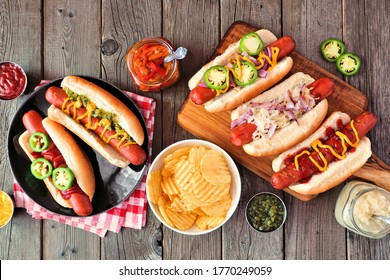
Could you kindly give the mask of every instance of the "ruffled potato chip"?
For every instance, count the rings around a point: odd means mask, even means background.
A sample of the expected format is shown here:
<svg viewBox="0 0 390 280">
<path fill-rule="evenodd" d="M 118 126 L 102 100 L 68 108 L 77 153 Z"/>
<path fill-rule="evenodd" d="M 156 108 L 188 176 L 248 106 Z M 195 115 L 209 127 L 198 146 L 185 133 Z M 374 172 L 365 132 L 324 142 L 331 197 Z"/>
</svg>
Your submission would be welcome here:
<svg viewBox="0 0 390 280">
<path fill-rule="evenodd" d="M 207 151 L 205 147 L 201 146 L 197 147 L 194 147 L 190 149 L 189 156 L 189 160 L 193 165 L 196 171 L 200 171 L 200 164 L 205 152 Z"/>
<path fill-rule="evenodd" d="M 231 180 L 231 174 L 226 162 L 222 154 L 215 150 L 209 150 L 204 154 L 200 164 L 200 170 L 205 179 L 210 183 L 215 185 L 224 184 L 230 184 Z"/>
<path fill-rule="evenodd" d="M 225 216 L 228 211 L 230 208 L 232 201 L 230 194 L 229 194 L 222 200 L 210 205 L 200 207 L 200 211 L 201 210 L 206 214 L 204 215 L 213 216 Z"/>
<path fill-rule="evenodd" d="M 168 216 L 169 220 L 173 223 L 175 227 L 181 230 L 186 230 L 192 227 L 197 217 L 197 214 L 192 212 L 176 212 L 169 209 L 166 209 L 166 213 Z"/>
<path fill-rule="evenodd" d="M 199 229 L 206 230 L 213 228 L 219 225 L 225 220 L 225 216 L 220 216 L 216 217 L 210 216 L 198 216 L 195 222 L 195 224 Z"/>
<path fill-rule="evenodd" d="M 158 205 L 160 212 L 160 213 L 164 219 L 167 224 L 173 227 L 174 227 L 173 223 L 171 221 L 168 216 L 166 211 L 167 209 L 167 204 L 164 198 L 161 196 L 158 200 Z"/>
<path fill-rule="evenodd" d="M 161 174 L 160 170 L 155 170 L 149 174 L 147 182 L 147 187 L 148 191 L 149 199 L 153 204 L 157 204 L 158 202 L 159 197 L 163 195 L 162 189 L 161 186 Z"/>
</svg>

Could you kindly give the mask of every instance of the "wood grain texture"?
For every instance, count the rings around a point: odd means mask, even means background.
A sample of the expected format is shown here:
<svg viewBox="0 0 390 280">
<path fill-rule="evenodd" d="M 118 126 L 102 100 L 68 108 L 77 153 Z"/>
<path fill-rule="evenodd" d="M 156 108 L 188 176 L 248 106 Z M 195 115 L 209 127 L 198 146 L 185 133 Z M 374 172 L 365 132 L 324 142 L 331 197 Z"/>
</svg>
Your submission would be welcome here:
<svg viewBox="0 0 390 280">
<path fill-rule="evenodd" d="M 100 47 L 101 37 L 100 33 L 101 11 L 100 3 L 92 0 L 86 1 L 74 1 L 49 1 L 45 2 L 43 19 L 45 19 L 43 28 L 44 36 L 43 45 L 44 69 L 44 78 L 50 79 L 72 74 L 96 76 L 100 76 Z M 43 259 L 100 259 L 100 238 L 94 234 L 69 226 L 48 220 L 43 222 Z"/>
<path fill-rule="evenodd" d="M 365 96 L 335 77 L 342 77 L 336 69 L 335 65 L 324 60 L 320 52 L 320 46 L 323 41 L 330 37 L 342 39 L 342 10 L 341 1 L 336 0 L 326 1 L 303 1 L 283 0 L 283 35 L 292 35 L 297 44 L 297 52 L 308 58 L 314 63 L 327 71 L 317 74 L 330 76 L 336 80 L 336 86 L 334 94 L 329 99 L 329 112 L 341 109 L 353 116 L 361 112 L 368 105 Z M 340 188 L 336 187 L 307 203 L 300 202 L 290 196 L 286 196 L 286 202 L 288 206 L 289 220 L 286 224 L 286 241 L 285 255 L 286 259 L 346 259 L 345 230 L 336 221 L 333 214 L 333 209 L 337 199 Z M 294 67 L 305 67 L 300 63 L 294 63 Z M 353 103 L 356 101 L 354 93 L 355 91 L 359 99 L 358 103 Z M 330 73 L 335 74 L 334 78 Z"/>
<path fill-rule="evenodd" d="M 187 47 L 189 51 L 185 59 L 181 61 L 181 79 L 175 86 L 163 91 L 162 96 L 162 128 L 163 133 L 162 146 L 165 147 L 177 141 L 189 138 L 191 138 L 190 134 L 180 128 L 176 123 L 176 116 L 187 95 L 187 81 L 211 54 L 213 50 L 212 46 L 218 45 L 220 35 L 218 27 L 220 11 L 218 1 L 199 1 L 183 0 L 185 1 L 163 0 L 163 26 L 162 35 L 171 41 L 177 47 L 182 46 Z M 205 236 L 192 237 L 178 234 L 164 227 L 163 234 L 163 259 L 221 259 L 221 229 Z"/>
<path fill-rule="evenodd" d="M 388 62 L 390 58 L 388 50 L 388 46 L 390 39 L 390 23 L 388 19 L 390 12 L 390 5 L 389 1 L 382 0 L 374 1 L 355 1 L 345 0 L 343 7 L 344 20 L 343 27 L 344 39 L 348 50 L 357 54 L 361 57 L 362 65 L 360 71 L 356 76 L 346 79 L 351 84 L 366 93 L 369 100 L 368 109 L 374 112 L 378 115 L 378 122 L 376 126 L 369 134 L 372 144 L 372 148 L 375 154 L 383 161 L 388 164 L 390 163 L 390 150 L 388 136 L 390 133 L 390 129 L 389 125 L 390 115 L 388 108 L 390 107 L 390 99 L 388 90 L 390 86 L 390 81 L 387 74 L 390 73 L 390 66 Z M 390 250 L 387 248 L 390 243 L 390 235 L 380 240 L 371 240 L 360 236 L 352 232 L 348 232 L 348 259 L 390 259 Z"/>
<path fill-rule="evenodd" d="M 141 230 L 123 228 L 120 233 L 116 233 L 108 232 L 106 236 L 101 240 L 102 248 L 101 259 L 106 260 L 160 260 L 162 256 L 162 227 L 160 222 L 153 216 L 153 212 L 150 210 L 147 214 L 147 225 Z"/>
<path fill-rule="evenodd" d="M 41 45 L 41 33 L 35 31 L 40 30 L 41 22 L 41 3 L 33 3 L 25 1 L 0 1 L 0 61 L 13 61 L 19 64 L 26 71 L 28 78 L 28 87 L 25 94 L 16 100 L 10 101 L 0 101 L 0 114 L 3 120 L 0 124 L 0 189 L 12 195 L 13 191 L 13 181 L 8 161 L 7 144 L 7 134 L 8 128 L 14 114 L 32 89 L 34 84 L 38 82 L 41 78 L 42 63 L 40 59 Z M 33 219 L 23 210 L 19 209 L 15 211 L 14 217 L 8 225 L 0 230 L 0 259 L 41 259 L 41 222 Z M 26 44 L 26 38 L 28 38 L 34 44 Z M 31 243 L 31 238 L 37 241 Z"/>
<path fill-rule="evenodd" d="M 142 95 L 147 95 L 137 89 L 130 77 L 126 62 L 127 49 L 143 38 L 160 36 L 161 32 L 161 3 L 152 0 L 144 1 L 142 5 L 139 5 L 139 1 L 102 1 L 102 31 L 103 29 L 101 50 L 103 79 L 109 81 L 123 89 L 132 91 Z M 142 230 L 128 229 L 123 228 L 119 234 L 109 234 L 106 238 L 102 239 L 102 259 L 160 259 L 162 254 L 161 243 L 161 238 L 162 232 L 161 225 L 153 215 L 149 210 L 146 228 Z M 156 112 L 155 135 L 161 135 L 161 120 L 159 116 L 161 115 L 161 92 L 149 94 L 149 96 L 156 100 L 158 110 Z M 157 152 L 161 150 L 161 140 L 157 137 L 153 139 L 153 156 Z M 119 47 L 111 53 L 105 53 L 104 49 L 108 44 L 115 44 Z"/>
<path fill-rule="evenodd" d="M 45 2 L 44 11 L 44 31 L 43 39 L 44 47 L 43 51 L 44 63 L 44 77 L 47 79 L 52 79 L 71 74 L 80 75 L 87 75 L 100 77 L 100 58 L 101 28 L 100 24 L 101 20 L 101 7 L 99 2 L 93 0 L 83 1 L 63 1 L 49 1 Z"/>
</svg>

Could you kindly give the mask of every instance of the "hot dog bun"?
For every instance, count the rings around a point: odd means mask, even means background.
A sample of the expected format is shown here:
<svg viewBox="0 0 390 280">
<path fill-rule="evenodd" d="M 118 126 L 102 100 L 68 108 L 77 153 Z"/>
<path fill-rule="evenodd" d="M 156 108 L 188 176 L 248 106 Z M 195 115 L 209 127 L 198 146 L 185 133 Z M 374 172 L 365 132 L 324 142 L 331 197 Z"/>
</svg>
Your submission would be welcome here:
<svg viewBox="0 0 390 280">
<path fill-rule="evenodd" d="M 204 106 L 206 110 L 213 113 L 231 110 L 243 103 L 253 98 L 272 86 L 282 79 L 291 69 L 293 64 L 293 61 L 291 57 L 285 57 L 279 61 L 277 65 L 269 72 L 266 79 L 259 79 L 252 84 L 239 89 L 231 89 L 225 93 L 218 96 L 205 103 Z M 239 41 L 227 47 L 226 51 L 205 65 L 189 80 L 188 85 L 190 90 L 196 87 L 203 79 L 204 73 L 211 67 L 217 65 L 226 65 L 234 54 L 238 52 L 239 48 Z M 256 32 L 261 38 L 266 46 L 278 39 L 276 37 L 271 31 L 264 29 L 256 31 Z"/>
<path fill-rule="evenodd" d="M 88 196 L 91 202 L 95 191 L 95 179 L 93 169 L 91 164 L 87 157 L 78 145 L 69 132 L 67 132 L 65 128 L 47 118 L 45 118 L 42 123 L 50 137 L 60 151 L 68 166 L 73 172 L 77 182 L 80 187 Z M 72 208 L 71 203 L 63 198 L 60 192 L 54 185 L 51 176 L 43 180 L 54 200 L 63 207 Z M 29 139 L 30 133 L 26 130 L 18 139 L 19 144 L 31 161 L 35 160 L 31 153 L 33 153 L 29 145 Z"/>
<path fill-rule="evenodd" d="M 295 184 L 289 187 L 291 190 L 304 195 L 315 195 L 326 191 L 341 183 L 362 167 L 371 155 L 371 143 L 368 137 L 361 137 L 358 147 L 351 152 L 347 152 L 346 159 L 330 162 L 326 171 L 313 175 L 307 183 Z M 290 149 L 284 152 L 272 161 L 272 169 L 276 172 L 285 167 L 283 163 L 285 158 L 296 153 L 306 147 L 309 147 L 314 140 L 322 138 L 326 135 L 326 129 L 330 127 L 337 130 L 337 122 L 340 118 L 344 125 L 350 122 L 350 118 L 347 114 L 339 112 L 333 112 L 316 132 L 302 142 Z"/>
<path fill-rule="evenodd" d="M 293 120 L 286 126 L 277 130 L 272 136 L 271 138 L 260 138 L 242 146 L 244 150 L 247 154 L 257 157 L 276 155 L 292 147 L 306 138 L 318 128 L 326 116 L 328 108 L 328 103 L 326 99 L 324 99 L 311 110 L 302 115 L 297 122 Z M 286 93 L 288 90 L 293 91 L 300 90 L 303 85 L 309 85 L 315 80 L 310 76 L 301 72 L 298 72 L 291 76 L 283 82 L 264 92 L 250 101 L 243 104 L 231 112 L 231 119 L 233 120 L 237 119 L 248 111 L 251 107 L 250 103 L 261 103 L 271 101 Z"/>
<path fill-rule="evenodd" d="M 118 122 L 121 127 L 136 141 L 138 145 L 142 145 L 144 141 L 144 133 L 141 124 L 137 118 L 131 110 L 124 104 L 118 99 L 105 90 L 98 86 L 84 79 L 77 76 L 67 76 L 62 80 L 61 86 L 64 90 L 68 89 L 80 95 L 86 96 L 87 98 L 95 103 L 97 107 L 109 112 L 115 113 Z"/>
<path fill-rule="evenodd" d="M 85 126 L 75 121 L 60 109 L 57 108 L 53 105 L 51 105 L 48 110 L 48 118 L 66 127 L 101 155 L 108 161 L 112 164 L 117 166 L 121 168 L 124 168 L 129 165 L 130 162 L 125 159 L 121 154 L 108 144 L 102 140 L 99 136 L 92 131 L 87 129 Z"/>
</svg>

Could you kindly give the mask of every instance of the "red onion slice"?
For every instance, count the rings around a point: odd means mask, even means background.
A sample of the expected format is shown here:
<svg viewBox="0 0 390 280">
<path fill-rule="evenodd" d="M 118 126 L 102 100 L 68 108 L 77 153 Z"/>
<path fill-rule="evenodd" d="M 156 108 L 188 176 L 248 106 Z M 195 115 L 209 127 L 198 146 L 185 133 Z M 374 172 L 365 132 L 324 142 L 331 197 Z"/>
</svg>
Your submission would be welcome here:
<svg viewBox="0 0 390 280">
<path fill-rule="evenodd" d="M 260 65 L 260 62 L 255 58 L 251 56 L 248 58 L 252 61 L 250 62 L 254 62 L 252 63 L 256 66 Z"/>
<path fill-rule="evenodd" d="M 242 115 L 237 119 L 236 119 L 231 122 L 231 129 L 232 129 L 240 125 L 245 122 L 253 115 L 253 111 L 251 109 L 249 110 L 244 114 Z"/>
<path fill-rule="evenodd" d="M 261 68 L 258 72 L 258 76 L 262 78 L 267 78 L 268 74 L 268 72 L 262 69 Z"/>
<path fill-rule="evenodd" d="M 275 132 L 277 126 L 275 125 L 277 124 L 271 124 L 270 128 L 269 129 L 267 134 L 267 138 L 270 139 L 273 135 Z"/>
<path fill-rule="evenodd" d="M 304 109 L 304 110 L 309 111 L 311 110 L 309 106 L 308 108 L 308 106 L 305 102 L 301 96 L 299 96 L 299 102 Z"/>
</svg>

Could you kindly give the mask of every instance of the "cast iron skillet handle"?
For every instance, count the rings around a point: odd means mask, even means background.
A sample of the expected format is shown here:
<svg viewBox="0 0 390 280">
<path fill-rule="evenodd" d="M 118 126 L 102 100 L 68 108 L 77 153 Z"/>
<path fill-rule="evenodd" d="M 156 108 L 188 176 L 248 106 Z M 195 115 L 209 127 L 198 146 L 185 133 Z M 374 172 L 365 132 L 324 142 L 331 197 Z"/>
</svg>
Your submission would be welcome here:
<svg viewBox="0 0 390 280">
<path fill-rule="evenodd" d="M 352 178 L 353 177 L 359 178 L 368 181 L 372 182 L 377 185 L 389 191 L 390 191 L 390 166 L 385 163 L 381 160 L 380 160 L 378 156 L 373 153 L 372 155 L 363 167 L 353 174 Z"/>
</svg>

